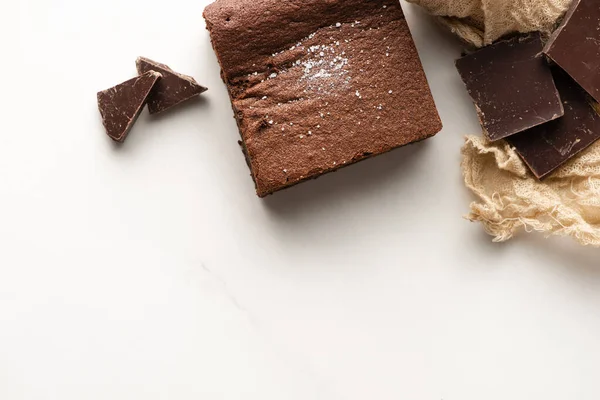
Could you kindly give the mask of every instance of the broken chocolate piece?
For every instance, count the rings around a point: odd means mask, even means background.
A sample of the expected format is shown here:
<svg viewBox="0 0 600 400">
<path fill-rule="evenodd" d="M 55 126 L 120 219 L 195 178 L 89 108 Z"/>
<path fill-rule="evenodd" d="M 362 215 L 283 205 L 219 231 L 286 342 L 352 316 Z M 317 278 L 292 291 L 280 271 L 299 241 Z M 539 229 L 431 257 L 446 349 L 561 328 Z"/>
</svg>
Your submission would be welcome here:
<svg viewBox="0 0 600 400">
<path fill-rule="evenodd" d="M 543 179 L 559 167 L 595 142 L 600 138 L 600 116 L 595 109 L 591 99 L 566 73 L 557 68 L 553 71 L 556 84 L 564 104 L 565 113 L 563 117 L 510 137 L 506 140 L 512 145 L 537 178 Z"/>
<path fill-rule="evenodd" d="M 208 89 L 198 84 L 194 78 L 177 73 L 167 66 L 143 57 L 139 57 L 136 62 L 138 73 L 142 74 L 150 70 L 161 72 L 162 78 L 156 85 L 152 92 L 148 102 L 148 107 L 151 114 L 161 113 L 206 91 Z"/>
<path fill-rule="evenodd" d="M 498 42 L 457 60 L 456 65 L 469 93 L 473 99 L 485 134 L 492 142 L 515 134 L 560 117 L 564 112 L 559 95 L 554 84 L 550 68 L 541 54 L 543 46 L 539 32 Z"/>
<path fill-rule="evenodd" d="M 204 14 L 216 54 L 222 69 L 222 76 L 228 89 L 242 139 L 242 145 L 256 185 L 257 194 L 261 197 L 405 145 L 429 138 L 441 130 L 442 125 L 411 35 L 399 2 L 395 0 L 304 0 L 300 1 L 262 0 L 217 0 L 206 8 Z"/>
<path fill-rule="evenodd" d="M 600 101 L 600 3 L 596 0 L 574 0 L 572 5 L 558 29 L 554 32 L 545 48 L 544 53 L 564 70 L 599 103 Z"/>
<path fill-rule="evenodd" d="M 114 140 L 118 142 L 123 142 L 140 114 L 147 101 L 152 89 L 161 77 L 160 73 L 153 71 L 148 71 L 142 75 L 127 81 L 108 90 L 102 91 L 97 94 L 98 106 L 107 134 Z"/>
</svg>

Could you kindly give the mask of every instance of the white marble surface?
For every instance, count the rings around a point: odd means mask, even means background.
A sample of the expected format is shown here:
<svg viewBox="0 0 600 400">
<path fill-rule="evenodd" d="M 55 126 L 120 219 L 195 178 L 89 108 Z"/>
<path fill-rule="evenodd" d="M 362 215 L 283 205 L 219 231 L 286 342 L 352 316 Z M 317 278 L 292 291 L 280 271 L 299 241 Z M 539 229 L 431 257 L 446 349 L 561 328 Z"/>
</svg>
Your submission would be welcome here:
<svg viewBox="0 0 600 400">
<path fill-rule="evenodd" d="M 0 165 L 0 400 L 162 399 L 493 400 L 597 400 L 600 396 L 600 267 L 598 250 L 579 248 L 570 241 L 523 235 L 509 244 L 492 244 L 479 226 L 462 220 L 471 198 L 462 185 L 458 164 L 463 134 L 479 130 L 475 114 L 452 64 L 461 47 L 414 7 L 404 5 L 446 129 L 435 139 L 360 164 L 261 201 L 256 196 L 237 142 L 238 134 L 201 15 L 207 0 L 176 0 L 166 3 L 153 0 L 26 0 L 10 3 L 3 24 L 3 77 Z M 205 100 L 154 120 L 144 113 L 124 147 L 118 149 L 104 136 L 95 103 L 95 92 L 132 76 L 137 55 L 155 58 L 193 75 L 210 88 Z"/>
</svg>

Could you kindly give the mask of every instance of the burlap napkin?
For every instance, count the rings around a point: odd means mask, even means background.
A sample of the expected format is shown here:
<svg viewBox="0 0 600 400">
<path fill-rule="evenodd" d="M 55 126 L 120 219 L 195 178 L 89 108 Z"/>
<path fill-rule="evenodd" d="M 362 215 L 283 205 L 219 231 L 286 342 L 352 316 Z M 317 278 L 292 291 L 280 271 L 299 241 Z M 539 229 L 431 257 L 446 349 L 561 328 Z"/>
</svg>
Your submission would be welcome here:
<svg viewBox="0 0 600 400">
<path fill-rule="evenodd" d="M 431 14 L 439 17 L 441 22 L 448 26 L 456 34 L 472 45 L 479 47 L 490 44 L 499 38 L 509 33 L 516 32 L 526 32 L 540 31 L 549 34 L 553 29 L 557 20 L 561 17 L 570 5 L 571 0 L 406 0 L 424 7 Z"/>
<path fill-rule="evenodd" d="M 491 143 L 481 136 L 467 136 L 463 151 L 462 168 L 466 185 L 479 199 L 471 204 L 471 211 L 468 217 L 471 221 L 480 221 L 487 232 L 494 236 L 496 241 L 505 241 L 512 238 L 518 230 L 539 231 L 549 235 L 567 235 L 576 238 L 581 244 L 600 246 L 600 142 L 563 167 L 542 183 L 535 179 L 513 149 L 504 141 Z M 422 6 L 436 16 L 456 34 L 472 45 L 479 47 L 489 44 L 508 33 L 539 31 L 550 33 L 570 4 L 572 0 L 408 0 Z"/>
</svg>

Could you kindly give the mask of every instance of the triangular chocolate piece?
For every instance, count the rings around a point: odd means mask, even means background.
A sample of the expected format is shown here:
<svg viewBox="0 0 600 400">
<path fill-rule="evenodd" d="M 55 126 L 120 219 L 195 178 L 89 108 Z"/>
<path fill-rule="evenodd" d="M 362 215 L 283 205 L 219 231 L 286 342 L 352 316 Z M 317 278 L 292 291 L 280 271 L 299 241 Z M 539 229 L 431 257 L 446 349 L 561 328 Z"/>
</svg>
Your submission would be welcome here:
<svg viewBox="0 0 600 400">
<path fill-rule="evenodd" d="M 157 83 L 148 100 L 148 107 L 151 114 L 161 113 L 206 91 L 208 89 L 198 84 L 194 78 L 177 73 L 167 66 L 143 57 L 139 57 L 136 62 L 138 73 L 141 74 L 151 70 L 160 72 L 163 78 Z"/>
<path fill-rule="evenodd" d="M 161 77 L 160 73 L 153 71 L 149 71 L 139 76 L 107 90 L 99 92 L 97 95 L 99 111 L 102 117 L 104 126 L 109 137 L 118 142 L 123 142 L 140 114 L 149 97 L 150 93 L 157 82 Z"/>
</svg>

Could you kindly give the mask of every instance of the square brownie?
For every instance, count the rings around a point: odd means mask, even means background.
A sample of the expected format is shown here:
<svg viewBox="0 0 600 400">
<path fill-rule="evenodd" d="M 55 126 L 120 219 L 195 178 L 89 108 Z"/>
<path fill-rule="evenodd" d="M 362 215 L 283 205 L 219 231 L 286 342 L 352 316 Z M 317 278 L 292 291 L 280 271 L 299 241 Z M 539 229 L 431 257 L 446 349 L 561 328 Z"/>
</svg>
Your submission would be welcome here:
<svg viewBox="0 0 600 400">
<path fill-rule="evenodd" d="M 252 0 L 218 0 L 206 8 L 204 14 L 214 49 L 222 69 L 222 77 L 227 86 L 242 139 L 241 143 L 260 197 L 332 171 L 372 156 L 433 136 L 441 130 L 442 125 L 406 21 L 398 0 Z"/>
</svg>

